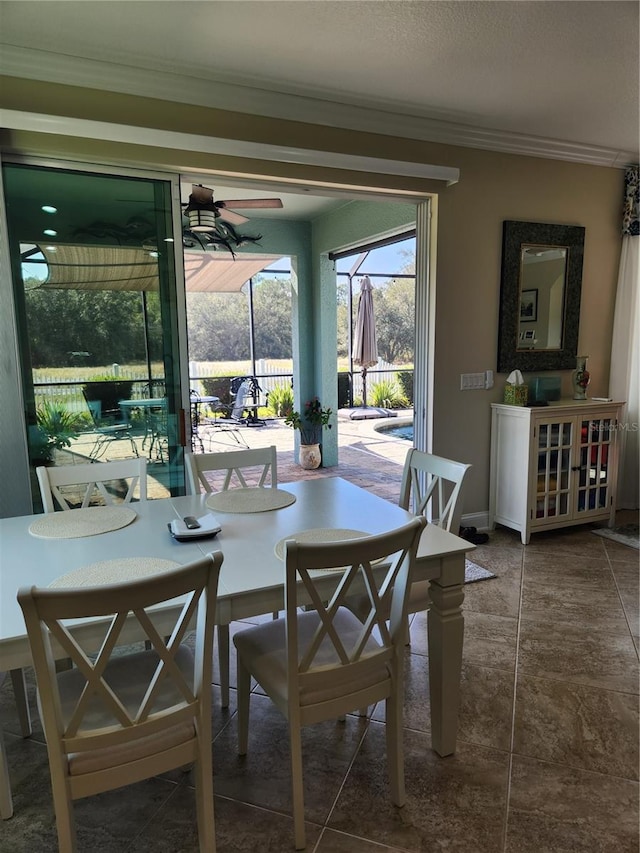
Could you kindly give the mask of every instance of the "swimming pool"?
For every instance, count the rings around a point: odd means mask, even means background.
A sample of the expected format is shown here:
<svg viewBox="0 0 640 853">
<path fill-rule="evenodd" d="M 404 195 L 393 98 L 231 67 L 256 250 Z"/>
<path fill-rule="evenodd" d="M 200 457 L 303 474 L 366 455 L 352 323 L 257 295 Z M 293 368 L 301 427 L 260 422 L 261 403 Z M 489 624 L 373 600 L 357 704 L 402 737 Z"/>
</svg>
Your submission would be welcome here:
<svg viewBox="0 0 640 853">
<path fill-rule="evenodd" d="M 390 436 L 413 442 L 414 434 L 413 422 L 400 422 L 391 424 L 386 423 L 375 426 L 375 430 Z"/>
</svg>

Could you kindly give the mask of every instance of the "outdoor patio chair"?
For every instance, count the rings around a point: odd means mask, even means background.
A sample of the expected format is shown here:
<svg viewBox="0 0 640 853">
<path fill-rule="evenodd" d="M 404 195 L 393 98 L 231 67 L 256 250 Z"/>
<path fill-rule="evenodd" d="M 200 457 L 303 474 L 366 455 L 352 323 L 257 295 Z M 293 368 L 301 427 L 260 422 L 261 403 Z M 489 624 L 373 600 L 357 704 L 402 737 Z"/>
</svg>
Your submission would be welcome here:
<svg viewBox="0 0 640 853">
<path fill-rule="evenodd" d="M 48 753 L 59 846 L 64 853 L 77 849 L 72 801 L 159 775 L 173 769 L 193 765 L 200 851 L 215 852 L 211 739 L 211 668 L 216 595 L 222 555 L 220 551 L 183 566 L 136 581 L 86 588 L 21 588 L 17 599 L 23 611 L 37 679 L 40 709 Z M 93 648 L 83 648 L 82 640 L 64 620 L 85 616 L 101 617 L 105 624 L 105 637 L 95 657 Z M 164 640 L 153 625 L 153 607 L 183 596 L 170 637 Z M 135 620 L 150 646 L 148 650 L 116 654 L 122 628 Z M 53 640 L 72 658 L 74 668 L 56 674 Z M 197 616 L 194 652 L 182 641 Z"/>
<path fill-rule="evenodd" d="M 111 418 L 116 414 L 121 417 L 120 409 L 115 413 L 111 413 L 109 419 L 103 418 L 100 401 L 87 399 L 86 393 L 83 388 L 83 393 L 93 424 L 93 430 L 97 435 L 95 443 L 89 454 L 89 459 L 96 460 L 102 456 L 109 445 L 113 442 L 124 440 L 128 442 L 135 456 L 139 455 L 133 436 L 132 424 L 123 421 L 115 422 Z"/>
<path fill-rule="evenodd" d="M 305 848 L 301 726 L 338 718 L 361 707 L 385 700 L 387 760 L 392 802 L 401 807 L 405 801 L 403 745 L 404 655 L 404 632 L 409 578 L 425 519 L 420 517 L 389 533 L 345 541 L 310 544 L 288 541 L 285 546 L 285 617 L 238 632 L 234 635 L 238 664 L 238 753 L 247 754 L 252 675 L 287 719 L 289 727 L 295 849 Z M 365 584 L 370 607 L 363 623 L 343 604 L 353 582 Z M 327 592 L 316 587 L 319 581 L 326 585 L 327 570 L 334 570 L 336 587 L 328 604 L 323 603 Z M 392 591 L 391 621 L 389 627 L 381 607 L 387 590 Z M 374 561 L 394 555 L 385 568 L 372 566 Z M 299 607 L 309 601 L 313 608 L 300 613 Z"/>
<path fill-rule="evenodd" d="M 262 390 L 258 384 L 256 378 L 251 376 L 233 378 L 230 384 L 230 391 L 232 398 L 232 407 L 230 415 L 230 419 L 248 426 L 265 426 L 265 421 L 257 416 L 257 412 L 260 406 L 258 399 Z"/>
<path fill-rule="evenodd" d="M 429 522 L 437 525 L 449 532 L 458 533 L 462 514 L 463 502 L 463 485 L 471 465 L 450 460 L 413 448 L 408 451 L 404 464 L 399 503 L 401 507 L 418 515 L 429 515 Z M 429 581 L 418 581 L 411 584 L 408 599 L 407 614 L 425 611 L 430 606 Z M 348 605 L 358 617 L 367 609 L 366 596 L 353 596 L 348 601 Z M 391 598 L 389 594 L 383 603 L 388 619 L 391 605 Z M 406 640 L 409 644 L 408 621 L 406 627 Z"/>
<path fill-rule="evenodd" d="M 185 451 L 185 466 L 187 471 L 190 494 L 199 495 L 202 487 L 206 493 L 213 491 L 210 480 L 205 476 L 207 472 L 225 472 L 219 491 L 227 490 L 234 482 L 245 488 L 249 484 L 264 488 L 268 481 L 271 488 L 277 488 L 277 455 L 275 446 L 264 448 L 204 454 L 195 454 Z M 221 704 L 225 709 L 229 704 L 229 624 L 217 624 L 218 642 L 218 653 L 221 689 Z M 247 480 L 248 474 L 247 469 L 252 469 L 252 479 Z"/>
<path fill-rule="evenodd" d="M 37 467 L 36 472 L 45 514 L 56 511 L 56 502 L 61 510 L 88 507 L 98 494 L 108 506 L 114 504 L 113 491 L 121 494 L 122 502 L 127 503 L 131 501 L 137 488 L 139 501 L 147 500 L 147 460 L 142 457 L 110 462 L 100 462 L 77 465 Z M 118 490 L 113 485 L 109 491 L 106 484 L 117 482 L 126 484 Z M 65 487 L 76 487 L 71 493 L 60 491 Z M 74 500 L 73 506 L 68 502 L 71 496 Z"/>
</svg>

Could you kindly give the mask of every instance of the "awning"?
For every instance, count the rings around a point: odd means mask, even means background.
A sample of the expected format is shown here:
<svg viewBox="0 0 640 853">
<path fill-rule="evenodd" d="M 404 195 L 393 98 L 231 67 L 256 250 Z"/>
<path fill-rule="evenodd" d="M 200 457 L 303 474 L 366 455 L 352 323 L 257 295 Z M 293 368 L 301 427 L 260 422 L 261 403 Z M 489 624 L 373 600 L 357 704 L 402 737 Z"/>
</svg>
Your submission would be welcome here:
<svg viewBox="0 0 640 853">
<path fill-rule="evenodd" d="M 41 247 L 49 272 L 47 279 L 40 284 L 42 288 L 147 292 L 158 290 L 158 262 L 148 251 L 140 247 L 75 246 L 58 244 L 55 251 Z M 238 292 L 248 280 L 282 256 L 251 253 L 237 255 L 235 260 L 227 254 L 185 251 L 185 283 L 187 292 Z"/>
</svg>

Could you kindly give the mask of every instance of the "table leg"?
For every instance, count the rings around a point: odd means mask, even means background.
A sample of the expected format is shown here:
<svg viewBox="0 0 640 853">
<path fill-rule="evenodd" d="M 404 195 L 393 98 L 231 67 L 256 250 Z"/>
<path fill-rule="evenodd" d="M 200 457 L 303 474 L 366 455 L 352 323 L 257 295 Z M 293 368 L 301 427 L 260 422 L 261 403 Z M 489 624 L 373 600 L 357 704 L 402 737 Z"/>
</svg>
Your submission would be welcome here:
<svg viewBox="0 0 640 853">
<path fill-rule="evenodd" d="M 459 706 L 464 624 L 461 608 L 464 598 L 463 588 L 465 565 L 464 554 L 444 559 L 440 578 L 431 582 L 430 593 L 432 603 L 428 615 L 429 665 L 432 742 L 433 749 L 442 757 L 455 753 Z"/>
<path fill-rule="evenodd" d="M 12 817 L 13 813 L 13 808 L 12 797 L 8 766 L 3 734 L 0 727 L 0 819 L 6 820 Z"/>
</svg>

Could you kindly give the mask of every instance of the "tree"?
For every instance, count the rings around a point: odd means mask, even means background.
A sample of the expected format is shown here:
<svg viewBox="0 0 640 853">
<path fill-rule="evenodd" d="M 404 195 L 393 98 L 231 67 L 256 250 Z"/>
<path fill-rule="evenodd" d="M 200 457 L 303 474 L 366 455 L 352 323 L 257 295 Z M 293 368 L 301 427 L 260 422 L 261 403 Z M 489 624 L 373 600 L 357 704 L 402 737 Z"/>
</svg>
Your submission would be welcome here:
<svg viewBox="0 0 640 853">
<path fill-rule="evenodd" d="M 98 292 L 78 289 L 46 289 L 37 281 L 26 280 L 25 307 L 33 367 L 50 366 L 66 366 L 70 364 L 71 352 L 88 352 L 87 363 L 100 365 L 115 362 L 141 362 L 145 360 L 145 338 L 141 294 L 137 292 L 103 291 Z"/>
<path fill-rule="evenodd" d="M 392 364 L 409 362 L 413 361 L 415 326 L 415 279 L 392 279 L 384 288 L 374 289 L 374 303 L 376 314 L 376 326 L 379 355 L 386 361 Z"/>
</svg>

